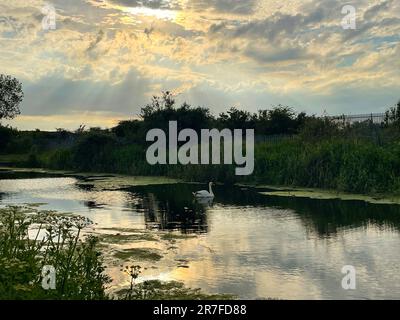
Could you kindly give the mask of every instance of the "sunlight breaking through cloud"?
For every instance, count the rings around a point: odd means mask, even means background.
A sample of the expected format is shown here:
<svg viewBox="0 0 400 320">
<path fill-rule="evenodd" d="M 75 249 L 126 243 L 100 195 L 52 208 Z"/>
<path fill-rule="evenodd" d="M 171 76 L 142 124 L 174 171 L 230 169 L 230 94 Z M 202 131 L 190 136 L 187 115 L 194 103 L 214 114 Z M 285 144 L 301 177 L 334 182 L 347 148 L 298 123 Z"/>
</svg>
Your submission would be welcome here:
<svg viewBox="0 0 400 320">
<path fill-rule="evenodd" d="M 39 0 L 22 1 L 0 2 L 0 62 L 3 72 L 19 78 L 28 89 L 22 110 L 27 115 L 43 114 L 44 110 L 67 116 L 71 111 L 92 110 L 96 104 L 111 113 L 131 115 L 137 113 L 142 103 L 163 89 L 179 93 L 178 100 L 211 107 L 215 114 L 234 104 L 252 111 L 279 103 L 291 105 L 297 110 L 320 114 L 325 110 L 331 114 L 347 112 L 360 113 L 381 111 L 398 100 L 400 57 L 400 2 L 391 0 L 355 1 L 354 5 L 357 11 L 357 29 L 344 31 L 341 25 L 343 17 L 341 10 L 345 2 L 341 0 L 278 1 L 274 0 L 170 0 L 93 0 L 49 1 L 56 8 L 57 30 L 44 31 L 41 27 L 43 16 L 41 10 L 46 1 Z M 48 85 L 47 93 L 39 96 L 34 93 Z M 67 90 L 78 83 L 71 96 Z M 48 79 L 57 79 L 54 84 L 47 83 Z M 136 80 L 132 81 L 131 74 L 135 74 Z M 51 90 L 58 90 L 59 94 L 53 94 Z"/>
</svg>

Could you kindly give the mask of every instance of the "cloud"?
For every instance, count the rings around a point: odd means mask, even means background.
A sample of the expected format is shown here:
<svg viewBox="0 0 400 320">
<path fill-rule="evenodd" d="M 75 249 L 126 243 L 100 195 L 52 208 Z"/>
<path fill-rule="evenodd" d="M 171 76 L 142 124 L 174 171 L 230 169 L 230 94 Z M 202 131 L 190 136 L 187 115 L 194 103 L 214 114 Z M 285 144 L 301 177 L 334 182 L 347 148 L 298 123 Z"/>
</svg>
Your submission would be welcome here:
<svg viewBox="0 0 400 320">
<path fill-rule="evenodd" d="M 105 34 L 103 30 L 100 30 L 97 35 L 96 37 L 90 44 L 86 51 L 89 53 L 96 48 L 97 44 L 100 43 L 101 40 L 103 40 Z"/>
<path fill-rule="evenodd" d="M 37 81 L 24 83 L 25 99 L 21 108 L 24 114 L 37 115 L 60 114 L 83 111 L 95 111 L 134 114 L 138 112 L 143 105 L 147 102 L 150 97 L 145 94 L 151 91 L 151 81 L 141 76 L 137 71 L 132 70 L 126 75 L 125 79 L 118 84 L 113 85 L 106 81 L 80 80 L 70 80 L 63 78 L 61 74 L 45 77 Z"/>
<path fill-rule="evenodd" d="M 357 30 L 343 30 L 341 26 L 343 0 L 294 0 L 287 2 L 276 0 L 176 0 L 172 1 L 156 0 L 52 0 L 57 12 L 57 30 L 47 32 L 41 29 L 42 14 L 41 9 L 45 2 L 41 0 L 17 1 L 0 3 L 0 58 L 1 72 L 16 76 L 23 82 L 26 96 L 22 111 L 26 115 L 64 115 L 81 110 L 131 115 L 154 94 L 158 94 L 163 90 L 173 90 L 190 103 L 210 106 L 215 110 L 221 111 L 229 105 L 238 105 L 253 109 L 279 102 L 314 111 L 328 109 L 333 114 L 351 108 L 363 112 L 374 112 L 382 105 L 386 106 L 395 103 L 394 97 L 399 90 L 400 76 L 397 71 L 400 67 L 400 2 L 391 0 L 358 0 L 353 3 L 357 11 Z M 352 104 L 350 91 L 354 93 Z"/>
<path fill-rule="evenodd" d="M 363 16 L 364 20 L 368 20 L 376 18 L 381 12 L 387 12 L 387 10 L 390 10 L 390 6 L 393 4 L 393 0 L 388 0 L 380 3 L 369 8 L 365 11 Z"/>
<path fill-rule="evenodd" d="M 169 0 L 108 0 L 109 3 L 118 5 L 123 6 L 135 8 L 136 7 L 145 7 L 153 9 L 159 9 L 178 10 L 182 9 L 181 5 L 180 5 L 179 1 Z"/>
<path fill-rule="evenodd" d="M 209 10 L 213 12 L 224 13 L 229 13 L 245 15 L 249 15 L 254 12 L 255 6 L 256 8 L 257 1 L 253 0 L 248 0 L 244 1 L 240 0 L 194 0 L 190 1 L 187 7 L 196 11 L 205 11 Z"/>
<path fill-rule="evenodd" d="M 265 50 L 264 48 L 255 46 L 250 46 L 245 49 L 244 54 L 249 57 L 259 62 L 266 63 L 274 63 L 284 61 L 293 61 L 296 63 L 304 59 L 311 59 L 312 55 L 308 54 L 307 50 L 304 48 L 294 47 L 290 48 L 281 48 L 274 50 Z"/>
</svg>

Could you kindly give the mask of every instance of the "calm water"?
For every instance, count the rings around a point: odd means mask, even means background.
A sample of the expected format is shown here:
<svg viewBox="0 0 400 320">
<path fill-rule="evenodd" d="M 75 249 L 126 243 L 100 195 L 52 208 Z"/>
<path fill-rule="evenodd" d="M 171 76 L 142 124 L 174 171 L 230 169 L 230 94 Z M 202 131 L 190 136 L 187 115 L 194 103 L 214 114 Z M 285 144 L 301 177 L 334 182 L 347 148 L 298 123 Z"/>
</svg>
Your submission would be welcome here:
<svg viewBox="0 0 400 320">
<path fill-rule="evenodd" d="M 163 185 L 134 187 L 116 191 L 98 190 L 80 186 L 78 179 L 61 177 L 44 178 L 29 176 L 13 179 L 3 174 L 0 178 L 0 204 L 45 203 L 42 208 L 76 213 L 90 217 L 99 227 L 116 228 L 120 227 L 159 230 L 178 230 L 183 233 L 196 234 L 196 237 L 178 242 L 175 257 L 188 261 L 188 268 L 169 268 L 157 274 L 160 279 L 184 281 L 189 287 L 198 287 L 209 293 L 231 293 L 246 299 L 274 297 L 288 299 L 365 299 L 400 298 L 400 206 L 388 205 L 376 205 L 355 201 L 291 199 L 263 196 L 250 189 L 219 186 L 215 188 L 216 198 L 212 204 L 201 204 L 193 202 L 192 192 L 206 187 L 192 184 Z M 357 290 L 345 292 L 341 287 L 341 267 L 352 264 L 357 270 Z"/>
</svg>

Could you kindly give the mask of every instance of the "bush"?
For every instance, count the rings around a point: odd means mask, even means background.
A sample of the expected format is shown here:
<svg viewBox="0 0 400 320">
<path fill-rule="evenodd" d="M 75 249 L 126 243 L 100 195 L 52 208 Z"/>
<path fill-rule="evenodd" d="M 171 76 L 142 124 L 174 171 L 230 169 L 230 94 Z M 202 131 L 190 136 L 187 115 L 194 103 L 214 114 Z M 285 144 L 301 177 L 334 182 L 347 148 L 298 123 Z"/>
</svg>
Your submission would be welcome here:
<svg viewBox="0 0 400 320">
<path fill-rule="evenodd" d="M 0 153 L 5 152 L 11 140 L 13 135 L 13 131 L 11 128 L 5 127 L 0 125 Z"/>
<path fill-rule="evenodd" d="M 73 153 L 73 164 L 76 169 L 81 170 L 90 171 L 94 171 L 98 170 L 101 171 L 107 168 L 112 168 L 112 163 L 105 160 L 109 159 L 107 156 L 112 150 L 116 142 L 113 136 L 106 133 L 96 132 L 85 134 L 78 142 L 74 148 Z"/>
<path fill-rule="evenodd" d="M 44 167 L 52 169 L 62 170 L 66 170 L 71 169 L 74 167 L 73 162 L 73 154 L 71 149 L 56 149 L 42 156 L 40 161 Z"/>
</svg>

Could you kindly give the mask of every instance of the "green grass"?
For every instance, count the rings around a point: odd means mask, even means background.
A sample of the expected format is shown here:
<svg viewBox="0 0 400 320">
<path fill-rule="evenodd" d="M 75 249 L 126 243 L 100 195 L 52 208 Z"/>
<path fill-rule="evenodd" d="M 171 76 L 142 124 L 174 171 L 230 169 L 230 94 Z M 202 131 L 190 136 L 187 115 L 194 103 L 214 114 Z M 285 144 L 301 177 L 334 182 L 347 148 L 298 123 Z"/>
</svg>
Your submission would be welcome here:
<svg viewBox="0 0 400 320">
<path fill-rule="evenodd" d="M 0 154 L 0 163 L 16 164 L 20 164 L 28 161 L 29 154 Z"/>
</svg>

